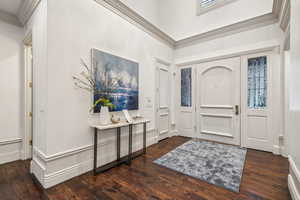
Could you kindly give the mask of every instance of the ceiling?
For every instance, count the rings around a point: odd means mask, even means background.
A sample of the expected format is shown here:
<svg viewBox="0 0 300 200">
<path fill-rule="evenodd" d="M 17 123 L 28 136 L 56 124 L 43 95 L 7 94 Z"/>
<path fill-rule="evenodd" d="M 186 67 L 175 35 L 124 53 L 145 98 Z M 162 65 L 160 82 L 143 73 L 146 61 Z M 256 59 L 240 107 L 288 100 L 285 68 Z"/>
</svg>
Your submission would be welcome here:
<svg viewBox="0 0 300 200">
<path fill-rule="evenodd" d="M 18 14 L 19 9 L 24 0 L 0 0 L 0 11 L 13 15 L 17 16 Z"/>
</svg>

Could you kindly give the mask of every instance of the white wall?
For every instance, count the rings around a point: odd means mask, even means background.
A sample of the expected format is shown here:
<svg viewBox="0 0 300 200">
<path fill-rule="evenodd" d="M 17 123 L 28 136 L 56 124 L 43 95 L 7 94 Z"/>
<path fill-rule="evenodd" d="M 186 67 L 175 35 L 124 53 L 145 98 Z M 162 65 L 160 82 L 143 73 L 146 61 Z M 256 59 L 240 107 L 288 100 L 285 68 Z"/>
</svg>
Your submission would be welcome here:
<svg viewBox="0 0 300 200">
<path fill-rule="evenodd" d="M 25 35 L 32 34 L 33 60 L 33 126 L 33 148 L 34 148 L 44 153 L 46 152 L 46 134 L 46 129 L 47 99 L 47 49 L 47 4 L 47 0 L 42 0 L 31 17 L 27 23 L 25 27 Z"/>
<path fill-rule="evenodd" d="M 175 50 L 175 64 L 196 60 L 200 58 L 206 58 L 213 57 L 221 55 L 226 55 L 242 51 L 246 51 L 256 49 L 263 48 L 276 45 L 280 45 L 283 35 L 282 31 L 279 29 L 278 24 L 274 24 L 239 33 L 212 40 L 206 41 L 178 49 Z"/>
<path fill-rule="evenodd" d="M 159 9 L 161 2 L 160 0 L 137 0 L 139 1 L 133 0 L 121 0 L 123 3 L 143 17 L 152 23 L 157 26 L 160 26 L 159 11 Z"/>
<path fill-rule="evenodd" d="M 159 10 L 160 26 L 161 28 L 175 39 L 177 40 L 181 39 L 211 30 L 224 26 L 239 22 L 251 18 L 272 12 L 273 0 L 263 0 L 265 1 L 257 0 L 239 0 L 235 2 L 229 4 L 225 6 L 211 11 L 199 16 L 196 15 L 196 0 L 165 0 L 160 2 Z"/>
<path fill-rule="evenodd" d="M 300 136 L 299 132 L 300 128 L 300 94 L 299 90 L 300 86 L 300 78 L 299 80 L 300 72 L 300 40 L 299 36 L 300 32 L 300 25 L 299 23 L 300 15 L 299 11 L 300 7 L 300 2 L 297 0 L 291 0 L 291 19 L 290 24 L 291 40 L 290 61 L 290 65 L 288 69 L 288 74 L 289 82 L 288 80 L 289 92 L 288 90 L 289 98 L 289 105 L 287 115 L 288 143 L 290 159 L 291 169 L 291 175 L 289 178 L 289 184 L 291 191 L 292 195 L 295 195 L 298 191 L 298 199 L 300 199 L 300 145 L 299 147 Z M 296 187 L 291 187 L 294 183 Z"/>
<path fill-rule="evenodd" d="M 23 29 L 19 27 L 0 21 L 0 89 L 1 93 L 0 114 L 0 164 L 6 162 L 15 160 L 20 158 L 21 144 L 21 139 L 23 132 L 23 110 L 24 106 L 22 104 L 22 90 L 24 78 L 22 74 L 24 69 L 22 64 L 23 54 L 22 42 L 23 38 Z"/>
<path fill-rule="evenodd" d="M 80 63 L 81 57 L 90 65 L 91 53 L 91 48 L 95 48 L 139 62 L 140 78 L 140 94 L 139 98 L 140 104 L 139 113 L 152 121 L 148 128 L 148 144 L 156 143 L 157 135 L 155 130 L 155 110 L 154 106 L 155 94 L 155 58 L 159 58 L 168 62 L 172 62 L 173 50 L 169 47 L 152 37 L 114 13 L 93 1 L 80 0 L 76 1 L 70 0 L 51 0 L 39 6 L 42 8 L 45 4 L 47 16 L 45 21 L 45 14 L 41 16 L 38 25 L 33 27 L 39 27 L 39 36 L 36 40 L 44 47 L 40 50 L 46 53 L 47 63 L 44 63 L 44 53 L 40 59 L 42 71 L 38 69 L 44 80 L 39 80 L 43 87 L 38 96 L 43 121 L 39 123 L 40 129 L 37 148 L 34 152 L 33 172 L 46 188 L 92 169 L 92 151 L 93 131 L 88 124 L 98 119 L 99 115 L 91 116 L 88 111 L 91 104 L 91 95 L 75 88 L 71 77 L 83 69 Z M 102 165 L 115 159 L 115 132 L 107 132 L 100 134 L 100 147 L 99 164 Z M 127 154 L 126 127 L 123 131 L 122 155 Z M 141 148 L 141 134 L 136 134 L 134 138 L 134 150 Z M 146 97 L 152 98 L 152 107 L 146 106 Z M 47 28 L 42 28 L 42 22 L 46 22 Z M 41 43 L 42 36 L 46 38 L 46 42 Z M 141 131 L 140 127 L 135 132 Z M 46 73 L 47 77 L 42 76 Z"/>
<path fill-rule="evenodd" d="M 154 62 L 156 57 L 160 57 L 164 60 L 168 61 L 172 61 L 172 50 L 162 43 L 154 39 L 136 27 L 95 2 L 82 0 L 70 3 L 72 0 L 51 0 L 48 6 L 49 17 L 48 32 L 48 112 L 47 126 L 49 132 L 47 135 L 47 154 L 52 154 L 87 144 L 91 144 L 92 138 L 88 127 L 87 120 L 89 117 L 88 109 L 90 105 L 90 95 L 73 88 L 72 75 L 81 71 L 80 58 L 82 58 L 89 63 L 91 54 L 90 55 L 91 48 L 95 48 L 139 62 L 140 66 L 140 112 L 149 118 L 154 122 L 154 114 L 153 110 L 148 110 L 144 107 L 145 97 L 152 97 L 154 101 L 154 71 L 155 67 Z M 154 125 L 152 122 L 151 126 L 153 129 Z M 71 137 L 76 139 L 70 141 Z M 57 138 L 60 138 L 58 143 Z"/>
</svg>

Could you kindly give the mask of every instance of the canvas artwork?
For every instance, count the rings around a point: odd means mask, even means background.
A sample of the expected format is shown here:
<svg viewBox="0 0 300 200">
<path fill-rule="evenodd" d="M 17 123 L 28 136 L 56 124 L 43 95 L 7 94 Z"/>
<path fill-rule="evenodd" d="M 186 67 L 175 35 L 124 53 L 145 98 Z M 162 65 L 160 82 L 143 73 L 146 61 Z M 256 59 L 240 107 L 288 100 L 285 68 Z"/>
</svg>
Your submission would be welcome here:
<svg viewBox="0 0 300 200">
<path fill-rule="evenodd" d="M 94 49 L 92 51 L 93 64 L 93 68 L 95 71 L 95 77 L 96 89 L 101 92 L 94 94 L 94 102 L 103 97 L 108 98 L 115 106 L 115 108 L 111 108 L 110 111 L 134 110 L 138 110 L 139 101 L 139 64 L 135 62 L 104 52 Z M 94 110 L 95 113 L 99 113 L 101 108 L 99 104 Z"/>
</svg>

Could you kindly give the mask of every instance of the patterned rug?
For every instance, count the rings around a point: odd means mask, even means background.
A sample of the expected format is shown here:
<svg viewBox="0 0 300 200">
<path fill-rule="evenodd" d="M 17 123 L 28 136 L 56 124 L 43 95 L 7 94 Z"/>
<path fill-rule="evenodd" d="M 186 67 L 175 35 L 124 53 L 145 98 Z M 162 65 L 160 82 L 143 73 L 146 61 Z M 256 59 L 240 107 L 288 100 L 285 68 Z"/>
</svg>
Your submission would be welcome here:
<svg viewBox="0 0 300 200">
<path fill-rule="evenodd" d="M 193 139 L 180 146 L 158 159 L 153 162 L 157 164 L 165 167 L 182 173 L 218 186 L 222 187 L 235 192 L 239 192 L 241 182 L 245 159 L 247 151 L 246 149 L 235 146 L 216 143 L 213 142 L 203 141 L 197 139 Z"/>
</svg>

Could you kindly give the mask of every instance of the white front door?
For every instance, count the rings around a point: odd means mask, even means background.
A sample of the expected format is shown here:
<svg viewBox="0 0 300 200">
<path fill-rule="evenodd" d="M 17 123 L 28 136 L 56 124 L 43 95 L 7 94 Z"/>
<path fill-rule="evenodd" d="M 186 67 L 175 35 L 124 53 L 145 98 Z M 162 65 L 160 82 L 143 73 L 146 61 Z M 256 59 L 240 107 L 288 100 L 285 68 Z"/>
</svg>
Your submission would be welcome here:
<svg viewBox="0 0 300 200">
<path fill-rule="evenodd" d="M 197 126 L 196 137 L 202 139 L 237 145 L 240 145 L 240 78 L 240 66 L 241 64 L 239 56 L 238 58 L 233 58 L 210 62 L 200 64 L 197 68 L 197 92 L 198 96 L 196 113 L 197 117 Z"/>
<path fill-rule="evenodd" d="M 272 146 L 273 142 L 272 140 L 271 109 L 272 107 L 270 99 L 271 99 L 271 85 L 272 81 L 271 72 L 272 61 L 270 55 L 265 53 L 266 54 L 259 54 L 247 56 L 243 57 L 242 62 L 242 107 L 242 146 L 259 150 L 268 151 L 272 152 Z"/>
<path fill-rule="evenodd" d="M 157 85 L 157 118 L 156 116 L 157 121 L 158 135 L 158 140 L 161 140 L 166 138 L 169 137 L 170 111 L 170 82 L 170 78 L 169 65 L 162 62 L 157 62 L 157 78 L 158 76 Z"/>
</svg>

